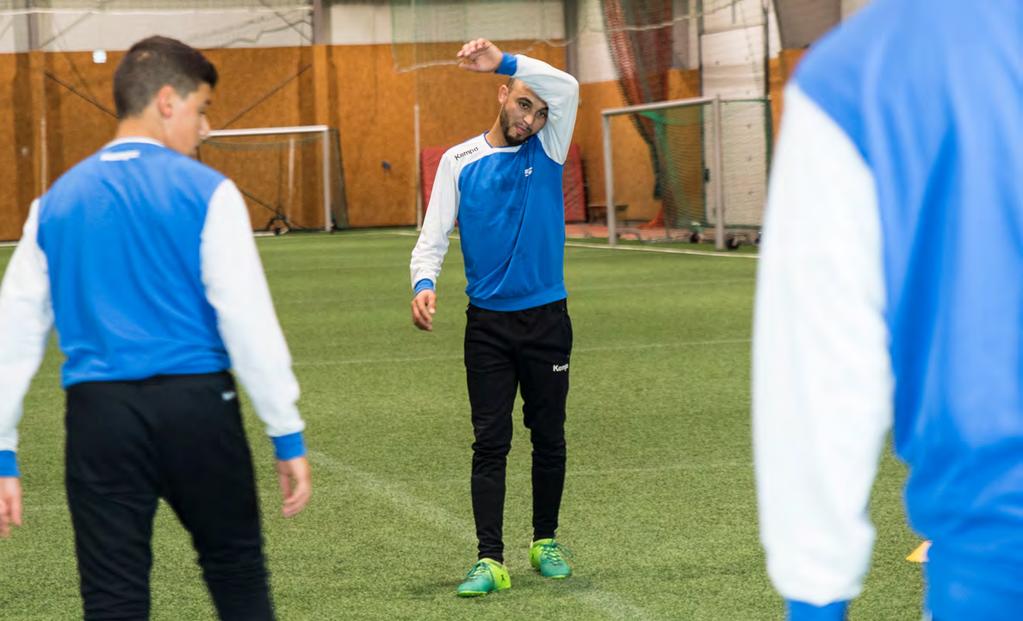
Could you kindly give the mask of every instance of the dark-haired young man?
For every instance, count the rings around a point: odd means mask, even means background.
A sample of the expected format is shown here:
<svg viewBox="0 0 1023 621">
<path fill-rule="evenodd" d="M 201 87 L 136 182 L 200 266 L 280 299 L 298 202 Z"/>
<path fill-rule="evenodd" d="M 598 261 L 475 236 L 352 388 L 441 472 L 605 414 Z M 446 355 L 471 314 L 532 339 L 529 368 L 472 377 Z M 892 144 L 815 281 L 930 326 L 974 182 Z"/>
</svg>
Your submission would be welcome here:
<svg viewBox="0 0 1023 621">
<path fill-rule="evenodd" d="M 134 44 L 115 71 L 114 92 L 119 122 L 115 140 L 67 172 L 33 205 L 0 289 L 0 537 L 21 522 L 21 497 L 15 453 L 22 399 L 43 356 L 48 333 L 55 323 L 66 358 L 61 377 L 67 392 L 66 484 L 86 619 L 148 619 L 152 524 L 159 497 L 166 499 L 192 537 L 215 606 L 222 620 L 256 621 L 272 618 L 252 463 L 241 422 L 236 387 L 228 369 L 235 369 L 275 445 L 285 517 L 303 510 L 312 487 L 302 433 L 304 424 L 297 410 L 298 387 L 252 237 L 245 203 L 233 182 L 189 157 L 210 128 L 204 114 L 218 75 L 213 65 L 199 52 L 174 39 L 152 37 Z"/>
<path fill-rule="evenodd" d="M 504 54 L 488 40 L 478 39 L 465 44 L 458 55 L 461 68 L 478 72 L 499 72 L 513 77 L 498 89 L 499 114 L 489 131 L 449 149 L 441 160 L 421 235 L 411 256 L 411 279 L 415 294 L 412 304 L 412 320 L 419 329 L 431 330 L 436 301 L 435 286 L 454 223 L 458 218 L 469 300 L 465 338 L 465 362 L 474 433 L 471 491 L 479 547 L 478 560 L 456 592 L 462 597 L 478 596 L 510 587 L 510 578 L 504 565 L 502 536 L 506 459 L 512 439 L 512 411 L 517 389 L 522 392 L 524 423 L 531 430 L 534 540 L 529 552 L 530 562 L 544 577 L 565 578 L 572 572 L 555 537 L 565 476 L 566 448 L 564 429 L 572 330 L 567 310 L 563 270 L 565 231 L 561 173 L 572 137 L 578 102 L 578 82 L 571 76 L 531 57 Z"/>
</svg>

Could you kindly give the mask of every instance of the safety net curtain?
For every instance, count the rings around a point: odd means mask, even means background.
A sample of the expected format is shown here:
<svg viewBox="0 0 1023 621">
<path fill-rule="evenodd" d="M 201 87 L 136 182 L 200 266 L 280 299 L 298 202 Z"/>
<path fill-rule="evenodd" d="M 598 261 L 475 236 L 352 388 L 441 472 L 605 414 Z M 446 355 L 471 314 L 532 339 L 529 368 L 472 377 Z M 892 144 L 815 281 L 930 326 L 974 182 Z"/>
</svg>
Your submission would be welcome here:
<svg viewBox="0 0 1023 621">
<path fill-rule="evenodd" d="M 669 70 L 672 64 L 673 42 L 673 0 L 602 0 L 602 13 L 611 56 L 620 76 L 619 82 L 627 105 L 633 105 L 667 100 Z M 662 182 L 662 169 L 654 121 L 642 115 L 629 115 L 650 151 L 655 173 L 654 197 L 669 201 L 670 186 Z"/>
</svg>

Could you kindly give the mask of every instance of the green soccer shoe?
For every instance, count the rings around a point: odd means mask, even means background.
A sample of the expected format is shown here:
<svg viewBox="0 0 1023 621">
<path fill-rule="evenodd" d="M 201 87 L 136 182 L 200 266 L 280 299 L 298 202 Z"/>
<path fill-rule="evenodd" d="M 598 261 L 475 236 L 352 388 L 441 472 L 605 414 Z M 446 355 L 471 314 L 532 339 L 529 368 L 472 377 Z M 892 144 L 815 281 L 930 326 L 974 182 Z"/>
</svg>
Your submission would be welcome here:
<svg viewBox="0 0 1023 621">
<path fill-rule="evenodd" d="M 531 545 L 529 554 L 530 562 L 533 568 L 539 571 L 542 576 L 555 579 L 561 579 L 569 577 L 573 573 L 564 556 L 571 556 L 568 550 L 554 539 L 549 538 L 535 541 Z"/>
<path fill-rule="evenodd" d="M 475 563 L 467 574 L 466 579 L 457 587 L 457 596 L 462 597 L 476 597 L 483 596 L 491 592 L 505 590 L 511 587 L 510 577 L 507 568 L 502 564 L 488 558 L 484 558 Z"/>
</svg>

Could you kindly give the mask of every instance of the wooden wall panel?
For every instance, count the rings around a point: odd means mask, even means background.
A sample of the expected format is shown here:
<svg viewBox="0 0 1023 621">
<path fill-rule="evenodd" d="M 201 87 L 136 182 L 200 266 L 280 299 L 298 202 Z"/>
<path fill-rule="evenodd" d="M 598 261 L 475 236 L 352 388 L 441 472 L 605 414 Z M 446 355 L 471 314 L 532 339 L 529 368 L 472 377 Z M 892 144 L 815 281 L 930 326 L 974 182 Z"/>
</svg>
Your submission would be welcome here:
<svg viewBox="0 0 1023 621">
<path fill-rule="evenodd" d="M 19 238 L 31 201 L 38 192 L 36 186 L 39 159 L 35 133 L 39 127 L 34 115 L 33 86 L 31 79 L 31 57 L 27 54 L 0 55 L 0 108 L 8 122 L 0 123 L 0 186 L 6 189 L 0 196 L 0 240 L 10 240 Z"/>
<path fill-rule="evenodd" d="M 406 225 L 415 223 L 415 172 L 417 164 L 413 132 L 413 105 L 420 103 L 421 146 L 450 146 L 488 129 L 498 113 L 497 90 L 506 78 L 463 72 L 452 64 L 403 73 L 396 70 L 391 45 L 370 45 L 207 50 L 206 54 L 217 66 L 221 77 L 209 115 L 213 128 L 324 124 L 339 128 L 349 220 L 353 227 Z M 42 190 L 41 121 L 46 123 L 46 180 L 47 184 L 109 140 L 117 125 L 112 113 L 112 74 L 123 53 L 111 52 L 107 64 L 94 64 L 89 53 L 37 53 L 0 55 L 0 109 L 10 121 L 0 125 L 0 183 L 10 189 L 0 200 L 0 239 L 17 239 L 31 199 Z M 241 187 L 268 204 L 285 203 L 293 223 L 318 229 L 323 223 L 319 192 L 320 157 L 318 148 L 298 148 L 295 192 L 286 196 L 280 186 L 287 169 L 287 149 L 277 150 L 275 156 L 244 158 L 210 153 L 205 161 L 234 178 Z M 626 218 L 639 220 L 655 217 L 660 205 L 650 194 L 653 181 L 648 149 L 628 122 L 615 121 L 617 199 L 630 205 Z M 625 105 L 616 81 L 583 85 L 574 141 L 581 146 L 590 202 L 603 202 L 604 193 L 600 109 Z M 786 49 L 779 60 L 772 61 L 772 93 L 776 125 L 781 109 L 781 89 L 804 51 Z M 563 68 L 565 63 L 563 47 L 502 41 L 502 49 L 519 50 Z M 669 77 L 670 98 L 697 97 L 700 79 L 696 71 L 676 71 Z M 256 228 L 264 226 L 273 212 L 250 200 L 250 215 Z M 452 55 L 458 44 L 437 44 Z"/>
<path fill-rule="evenodd" d="M 46 133 L 46 177 L 43 182 L 48 187 L 75 164 L 92 154 L 113 138 L 117 126 L 112 93 L 113 72 L 123 53 L 111 54 L 106 64 L 94 64 L 90 53 L 49 53 L 45 55 L 44 72 L 44 86 Z"/>
<path fill-rule="evenodd" d="M 337 87 L 337 118 L 343 158 L 349 221 L 352 226 L 377 226 L 415 223 L 414 180 L 415 156 L 413 134 L 414 73 L 399 74 L 395 71 L 389 44 L 364 46 L 336 46 L 331 49 Z"/>
<path fill-rule="evenodd" d="M 213 129 L 313 124 L 315 120 L 314 100 L 304 95 L 313 90 L 312 48 L 252 48 L 204 51 L 217 67 L 220 77 L 208 115 Z M 91 154 L 112 138 L 116 130 L 112 90 L 113 72 L 124 53 L 111 52 L 106 64 L 94 64 L 90 53 L 41 53 L 44 61 L 36 73 L 42 75 L 46 128 L 46 185 L 50 184 L 75 164 Z M 262 200 L 247 200 L 254 227 L 261 228 L 273 213 L 258 203 L 277 204 L 284 195 L 288 216 L 297 224 L 319 229 L 323 224 L 320 190 L 321 165 L 319 148 L 298 148 L 297 175 L 294 191 L 289 194 L 278 187 L 286 173 L 286 147 L 252 157 L 236 157 L 236 161 L 228 161 L 212 152 L 205 162 L 227 174 L 248 194 Z M 3 218 L 23 219 L 24 215 L 12 204 L 0 208 L 0 236 L 6 239 L 19 237 L 20 229 L 12 231 Z M 14 110 L 14 117 L 32 113 L 31 100 L 4 105 L 3 96 L 20 91 L 14 87 L 0 96 L 0 109 Z M 19 62 L 31 55 L 3 55 L 0 69 Z M 8 143 L 32 148 L 32 138 L 22 130 L 22 135 Z M 27 127 L 39 126 L 42 113 L 29 120 Z M 0 161 L 10 162 L 13 155 L 0 152 Z M 18 200 L 28 210 L 23 195 Z"/>
<path fill-rule="evenodd" d="M 366 46 L 334 46 L 331 50 L 333 67 L 336 72 L 338 121 L 345 164 L 349 218 L 352 226 L 406 225 L 415 223 L 415 170 L 419 160 L 414 145 L 414 105 L 419 104 L 421 147 L 449 147 L 489 129 L 498 114 L 497 90 L 508 78 L 467 72 L 451 64 L 402 73 L 396 70 L 391 45 Z M 538 44 L 527 53 L 560 67 L 564 67 L 564 49 Z M 526 42 L 499 42 L 501 48 L 512 51 L 526 48 Z M 453 58 L 460 44 L 433 44 Z M 438 57 L 437 50 L 426 50 L 428 57 Z M 410 50 L 398 49 L 399 54 L 411 55 Z"/>
</svg>

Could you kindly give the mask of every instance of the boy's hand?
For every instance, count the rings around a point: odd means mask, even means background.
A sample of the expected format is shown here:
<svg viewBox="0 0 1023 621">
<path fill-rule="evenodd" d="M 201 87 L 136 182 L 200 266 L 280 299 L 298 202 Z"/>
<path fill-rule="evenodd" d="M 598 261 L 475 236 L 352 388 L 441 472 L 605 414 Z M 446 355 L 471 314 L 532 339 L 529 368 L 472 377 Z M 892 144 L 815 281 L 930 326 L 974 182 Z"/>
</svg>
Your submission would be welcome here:
<svg viewBox="0 0 1023 621">
<path fill-rule="evenodd" d="M 415 326 L 421 330 L 432 331 L 432 318 L 436 311 L 436 294 L 434 290 L 429 289 L 425 289 L 413 298 L 411 305 L 412 319 Z"/>
<path fill-rule="evenodd" d="M 283 498 L 283 516 L 292 517 L 304 509 L 311 496 L 311 481 L 310 466 L 305 456 L 286 460 L 277 460 L 276 467 L 279 483 Z"/>
<path fill-rule="evenodd" d="M 19 477 L 0 477 L 0 538 L 6 538 L 10 536 L 10 525 L 20 526 L 22 522 L 22 495 Z"/>
</svg>

